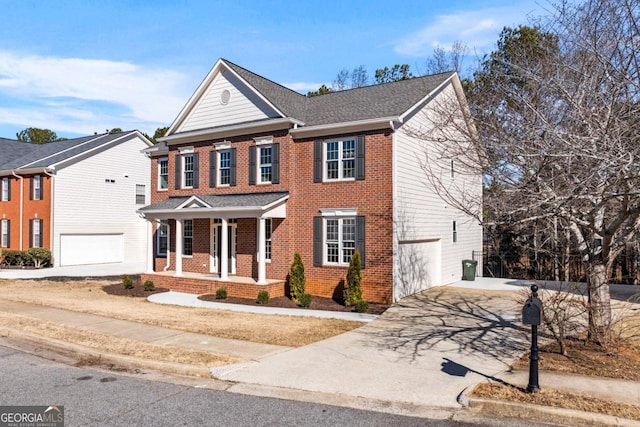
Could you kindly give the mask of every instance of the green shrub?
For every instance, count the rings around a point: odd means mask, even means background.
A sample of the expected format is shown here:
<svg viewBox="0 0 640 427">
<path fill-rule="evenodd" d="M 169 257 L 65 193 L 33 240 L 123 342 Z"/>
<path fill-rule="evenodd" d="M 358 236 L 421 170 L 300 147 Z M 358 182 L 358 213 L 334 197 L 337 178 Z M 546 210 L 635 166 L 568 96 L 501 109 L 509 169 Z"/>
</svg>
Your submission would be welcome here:
<svg viewBox="0 0 640 427">
<path fill-rule="evenodd" d="M 369 306 L 367 302 L 363 300 L 360 300 L 354 304 L 354 311 L 359 313 L 363 313 L 367 311 Z"/>
<path fill-rule="evenodd" d="M 122 282 L 123 285 L 125 289 L 133 289 L 134 286 L 133 281 L 128 275 L 125 274 L 121 276 Z"/>
<path fill-rule="evenodd" d="M 224 287 L 216 289 L 215 298 L 218 299 L 226 299 L 227 297 L 227 289 Z"/>
<path fill-rule="evenodd" d="M 306 281 L 305 277 L 303 261 L 299 252 L 294 253 L 294 259 L 292 264 L 290 268 L 290 275 L 289 279 L 290 283 L 290 296 L 293 301 L 298 301 L 301 295 L 305 293 L 305 285 Z"/>
<path fill-rule="evenodd" d="M 149 280 L 146 280 L 143 285 L 145 291 L 154 291 L 155 289 L 155 287 L 153 281 Z"/>
<path fill-rule="evenodd" d="M 13 250 L 3 250 L 2 254 L 4 259 L 3 263 L 8 266 L 13 266 L 22 267 L 26 265 L 31 262 L 31 258 L 27 255 L 25 251 Z"/>
<path fill-rule="evenodd" d="M 270 298 L 269 295 L 268 291 L 263 291 L 265 290 L 258 292 L 257 299 L 257 303 L 260 304 L 266 304 L 268 303 Z"/>
<path fill-rule="evenodd" d="M 310 306 L 312 302 L 313 298 L 312 294 L 304 293 L 299 296 L 299 297 L 298 301 L 300 306 L 305 307 L 310 307 Z"/>
<path fill-rule="evenodd" d="M 51 262 L 51 250 L 44 248 L 31 248 L 25 252 L 30 260 L 30 264 L 33 264 L 37 269 L 44 267 Z"/>
<path fill-rule="evenodd" d="M 344 300 L 345 306 L 354 306 L 357 302 L 362 300 L 361 279 L 362 281 L 361 263 L 359 251 L 355 251 L 355 252 L 351 259 L 347 273 L 346 284 L 344 292 Z"/>
</svg>

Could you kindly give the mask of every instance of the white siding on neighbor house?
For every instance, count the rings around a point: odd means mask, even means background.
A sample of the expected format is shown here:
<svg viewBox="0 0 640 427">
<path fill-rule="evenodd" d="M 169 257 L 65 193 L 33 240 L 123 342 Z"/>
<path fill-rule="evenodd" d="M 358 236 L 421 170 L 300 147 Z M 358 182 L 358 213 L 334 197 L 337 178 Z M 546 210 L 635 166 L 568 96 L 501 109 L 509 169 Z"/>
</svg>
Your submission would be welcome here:
<svg viewBox="0 0 640 427">
<path fill-rule="evenodd" d="M 104 150 L 58 170 L 54 178 L 53 237 L 52 248 L 55 266 L 60 266 L 61 235 L 86 237 L 75 241 L 83 244 L 92 240 L 89 236 L 122 235 L 123 247 L 121 258 L 126 262 L 144 262 L 146 258 L 147 230 L 146 223 L 135 211 L 145 205 L 136 204 L 136 184 L 144 184 L 146 191 L 146 204 L 150 204 L 150 161 L 139 151 L 148 146 L 140 139 L 136 137 L 124 142 L 110 146 Z M 71 265 L 96 259 L 89 256 L 79 257 L 78 262 L 63 255 L 66 264 Z M 99 253 L 105 250 L 100 245 L 101 238 L 95 237 L 96 247 L 91 249 Z M 111 254 L 101 262 L 114 262 L 115 255 Z M 67 237 L 66 245 L 74 240 Z"/>
<path fill-rule="evenodd" d="M 175 131 L 182 132 L 265 119 L 280 116 L 257 95 L 246 87 L 246 85 L 229 72 L 225 70 L 217 75 L 189 113 L 181 125 Z M 229 91 L 230 96 L 227 104 L 222 103 L 222 94 L 225 90 Z"/>
<path fill-rule="evenodd" d="M 408 134 L 405 129 L 425 129 L 428 123 L 424 115 L 428 108 L 424 108 L 412 117 L 394 134 L 394 225 L 395 231 L 394 242 L 394 296 L 396 300 L 429 287 L 452 283 L 461 279 L 462 273 L 462 260 L 472 258 L 473 251 L 482 251 L 482 228 L 477 221 L 448 205 L 434 190 L 421 166 L 431 143 Z M 472 178 L 454 174 L 454 180 L 467 180 L 465 187 L 476 193 L 479 201 L 482 196 L 482 184 L 480 176 Z M 444 179 L 450 179 L 450 159 L 443 159 L 442 172 Z M 438 96 L 451 96 L 454 89 L 450 86 L 442 91 Z M 453 221 L 457 222 L 457 242 L 453 242 Z M 478 268 L 481 273 L 480 263 Z"/>
</svg>

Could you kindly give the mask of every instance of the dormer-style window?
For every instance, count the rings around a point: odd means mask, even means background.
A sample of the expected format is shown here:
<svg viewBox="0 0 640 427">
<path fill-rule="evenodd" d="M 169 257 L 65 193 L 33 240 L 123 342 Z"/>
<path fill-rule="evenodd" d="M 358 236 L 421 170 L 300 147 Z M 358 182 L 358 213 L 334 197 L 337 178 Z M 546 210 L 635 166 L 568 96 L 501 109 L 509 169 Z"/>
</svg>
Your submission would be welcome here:
<svg viewBox="0 0 640 427">
<path fill-rule="evenodd" d="M 353 180 L 365 180 L 365 140 L 364 136 L 355 136 L 351 137 L 337 139 L 319 140 L 315 141 L 314 148 L 314 182 L 348 181 Z"/>
</svg>

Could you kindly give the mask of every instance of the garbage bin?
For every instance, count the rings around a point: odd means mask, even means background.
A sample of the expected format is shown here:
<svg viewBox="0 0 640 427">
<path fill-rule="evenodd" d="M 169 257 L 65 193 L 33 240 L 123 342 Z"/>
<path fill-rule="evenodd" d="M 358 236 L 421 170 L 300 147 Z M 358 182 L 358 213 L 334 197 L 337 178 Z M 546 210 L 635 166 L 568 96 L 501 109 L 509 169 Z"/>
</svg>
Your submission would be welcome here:
<svg viewBox="0 0 640 427">
<path fill-rule="evenodd" d="M 475 280 L 476 275 L 477 261 L 475 260 L 463 260 L 462 263 L 463 269 L 463 273 L 462 280 L 473 281 Z"/>
</svg>

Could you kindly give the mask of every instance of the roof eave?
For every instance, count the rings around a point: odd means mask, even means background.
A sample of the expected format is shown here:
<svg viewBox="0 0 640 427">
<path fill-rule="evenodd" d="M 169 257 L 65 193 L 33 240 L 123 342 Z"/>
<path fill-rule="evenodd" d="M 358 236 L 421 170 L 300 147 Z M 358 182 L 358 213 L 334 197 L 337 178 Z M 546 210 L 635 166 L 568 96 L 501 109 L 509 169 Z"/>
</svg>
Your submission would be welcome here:
<svg viewBox="0 0 640 427">
<path fill-rule="evenodd" d="M 205 129 L 190 131 L 163 137 L 157 140 L 161 142 L 166 142 L 167 145 L 173 145 L 200 141 L 210 139 L 217 139 L 242 135 L 253 133 L 265 132 L 283 129 L 288 129 L 292 126 L 301 126 L 305 124 L 297 119 L 286 117 L 288 118 L 280 118 L 266 121 L 228 125 L 215 128 Z"/>
<path fill-rule="evenodd" d="M 319 125 L 302 127 L 291 129 L 290 133 L 294 139 L 299 138 L 303 138 L 325 136 L 341 133 L 348 133 L 379 129 L 395 129 L 397 124 L 402 124 L 402 119 L 398 116 L 392 116 L 379 118 L 354 121 Z"/>
</svg>

